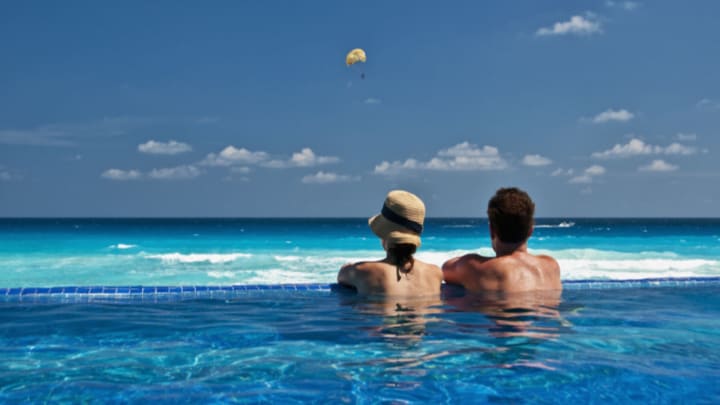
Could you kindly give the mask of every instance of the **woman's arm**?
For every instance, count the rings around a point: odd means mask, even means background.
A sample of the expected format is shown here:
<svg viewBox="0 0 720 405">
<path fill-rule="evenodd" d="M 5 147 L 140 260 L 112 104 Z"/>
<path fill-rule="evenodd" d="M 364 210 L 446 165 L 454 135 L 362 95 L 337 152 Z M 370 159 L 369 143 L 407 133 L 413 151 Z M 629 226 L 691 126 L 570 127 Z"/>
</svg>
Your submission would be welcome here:
<svg viewBox="0 0 720 405">
<path fill-rule="evenodd" d="M 338 283 L 344 285 L 348 286 L 355 287 L 356 271 L 355 264 L 349 263 L 342 266 L 338 274 L 337 279 Z"/>
</svg>

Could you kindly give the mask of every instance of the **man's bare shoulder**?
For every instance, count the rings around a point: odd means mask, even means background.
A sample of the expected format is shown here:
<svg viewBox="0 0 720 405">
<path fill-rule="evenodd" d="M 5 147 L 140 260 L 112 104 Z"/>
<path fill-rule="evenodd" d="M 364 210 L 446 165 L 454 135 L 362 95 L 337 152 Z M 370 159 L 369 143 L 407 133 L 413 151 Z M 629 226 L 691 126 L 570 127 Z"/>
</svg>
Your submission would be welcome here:
<svg viewBox="0 0 720 405">
<path fill-rule="evenodd" d="M 478 289 L 477 284 L 488 278 L 494 279 L 496 276 L 491 265 L 493 258 L 482 256 L 474 253 L 470 253 L 450 260 L 445 263 L 442 268 L 444 279 L 447 283 L 460 285 L 472 290 Z"/>
<path fill-rule="evenodd" d="M 553 268 L 559 269 L 559 264 L 556 259 L 548 255 L 535 255 L 535 257 L 542 261 L 547 265 Z"/>
<path fill-rule="evenodd" d="M 536 257 L 541 263 L 541 269 L 546 272 L 553 276 L 560 277 L 560 266 L 556 259 L 550 256 L 546 255 L 537 255 Z"/>
<path fill-rule="evenodd" d="M 542 270 L 544 272 L 559 272 L 559 265 L 555 259 L 550 256 L 544 255 L 534 255 L 527 252 L 517 252 L 510 255 L 494 258 L 486 264 L 499 270 L 509 270 L 526 268 L 530 268 Z"/>
</svg>

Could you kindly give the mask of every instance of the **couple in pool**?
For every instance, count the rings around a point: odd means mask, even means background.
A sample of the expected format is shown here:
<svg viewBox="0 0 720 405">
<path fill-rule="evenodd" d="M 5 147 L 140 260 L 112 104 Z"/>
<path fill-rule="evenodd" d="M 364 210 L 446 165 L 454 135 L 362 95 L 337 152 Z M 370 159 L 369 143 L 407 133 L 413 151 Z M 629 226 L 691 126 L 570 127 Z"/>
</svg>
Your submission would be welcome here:
<svg viewBox="0 0 720 405">
<path fill-rule="evenodd" d="M 388 194 L 380 214 L 369 219 L 369 227 L 381 240 L 387 256 L 382 260 L 353 263 L 343 266 L 338 275 L 338 283 L 356 289 L 360 295 L 417 296 L 438 295 L 443 281 L 464 287 L 468 292 L 519 292 L 562 289 L 559 265 L 552 257 L 527 253 L 527 242 L 533 231 L 534 204 L 526 192 L 516 188 L 500 188 L 489 201 L 487 210 L 492 246 L 497 256 L 487 257 L 472 253 L 450 259 L 444 263 L 441 270 L 438 266 L 417 260 L 413 256 L 420 244 L 425 214 L 425 204 L 415 195 L 406 191 L 396 190 Z"/>
</svg>

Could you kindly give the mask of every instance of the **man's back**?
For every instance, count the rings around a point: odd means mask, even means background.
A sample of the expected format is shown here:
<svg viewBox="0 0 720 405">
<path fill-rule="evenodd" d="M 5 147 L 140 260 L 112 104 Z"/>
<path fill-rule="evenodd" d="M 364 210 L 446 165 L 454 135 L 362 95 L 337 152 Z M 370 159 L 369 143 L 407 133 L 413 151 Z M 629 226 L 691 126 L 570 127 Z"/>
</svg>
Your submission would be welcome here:
<svg viewBox="0 0 720 405">
<path fill-rule="evenodd" d="M 470 254 L 449 260 L 443 266 L 444 279 L 448 283 L 461 285 L 473 292 L 485 291 L 516 292 L 539 290 L 562 290 L 559 265 L 552 257 L 541 255 L 536 256 L 528 253 L 528 240 L 532 235 L 534 227 L 534 203 L 527 193 L 515 187 L 499 189 L 489 201 L 487 210 L 491 243 L 497 256 L 493 258 Z"/>
<path fill-rule="evenodd" d="M 484 257 L 474 254 L 470 254 L 450 260 L 443 265 L 444 278 L 447 283 L 462 285 L 466 290 L 474 292 L 487 291 L 517 292 L 539 290 L 562 290 L 559 265 L 554 259 L 548 256 L 536 256 L 523 251 L 516 251 L 511 254 L 492 258 Z"/>
</svg>

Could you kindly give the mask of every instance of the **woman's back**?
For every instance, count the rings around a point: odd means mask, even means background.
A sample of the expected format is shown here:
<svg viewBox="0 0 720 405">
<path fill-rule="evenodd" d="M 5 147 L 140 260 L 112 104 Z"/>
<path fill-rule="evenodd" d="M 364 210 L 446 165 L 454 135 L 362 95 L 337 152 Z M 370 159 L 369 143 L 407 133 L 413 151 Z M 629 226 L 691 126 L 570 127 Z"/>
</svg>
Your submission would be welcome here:
<svg viewBox="0 0 720 405">
<path fill-rule="evenodd" d="M 377 295 L 400 296 L 405 297 L 439 295 L 443 276 L 442 272 L 438 266 L 415 260 L 410 270 L 400 269 L 386 260 L 369 262 L 361 262 L 344 266 L 338 276 L 338 281 L 342 284 L 352 285 L 362 295 Z M 347 282 L 352 279 L 352 283 Z"/>
<path fill-rule="evenodd" d="M 338 282 L 343 285 L 353 287 L 362 295 L 384 295 L 405 297 L 439 295 L 443 276 L 439 267 L 416 260 L 413 256 L 420 245 L 425 215 L 425 206 L 421 199 L 408 191 L 394 190 L 387 195 L 380 214 L 371 217 L 368 222 L 370 230 L 381 239 L 386 256 L 383 260 L 360 262 L 343 266 L 338 274 Z"/>
</svg>

